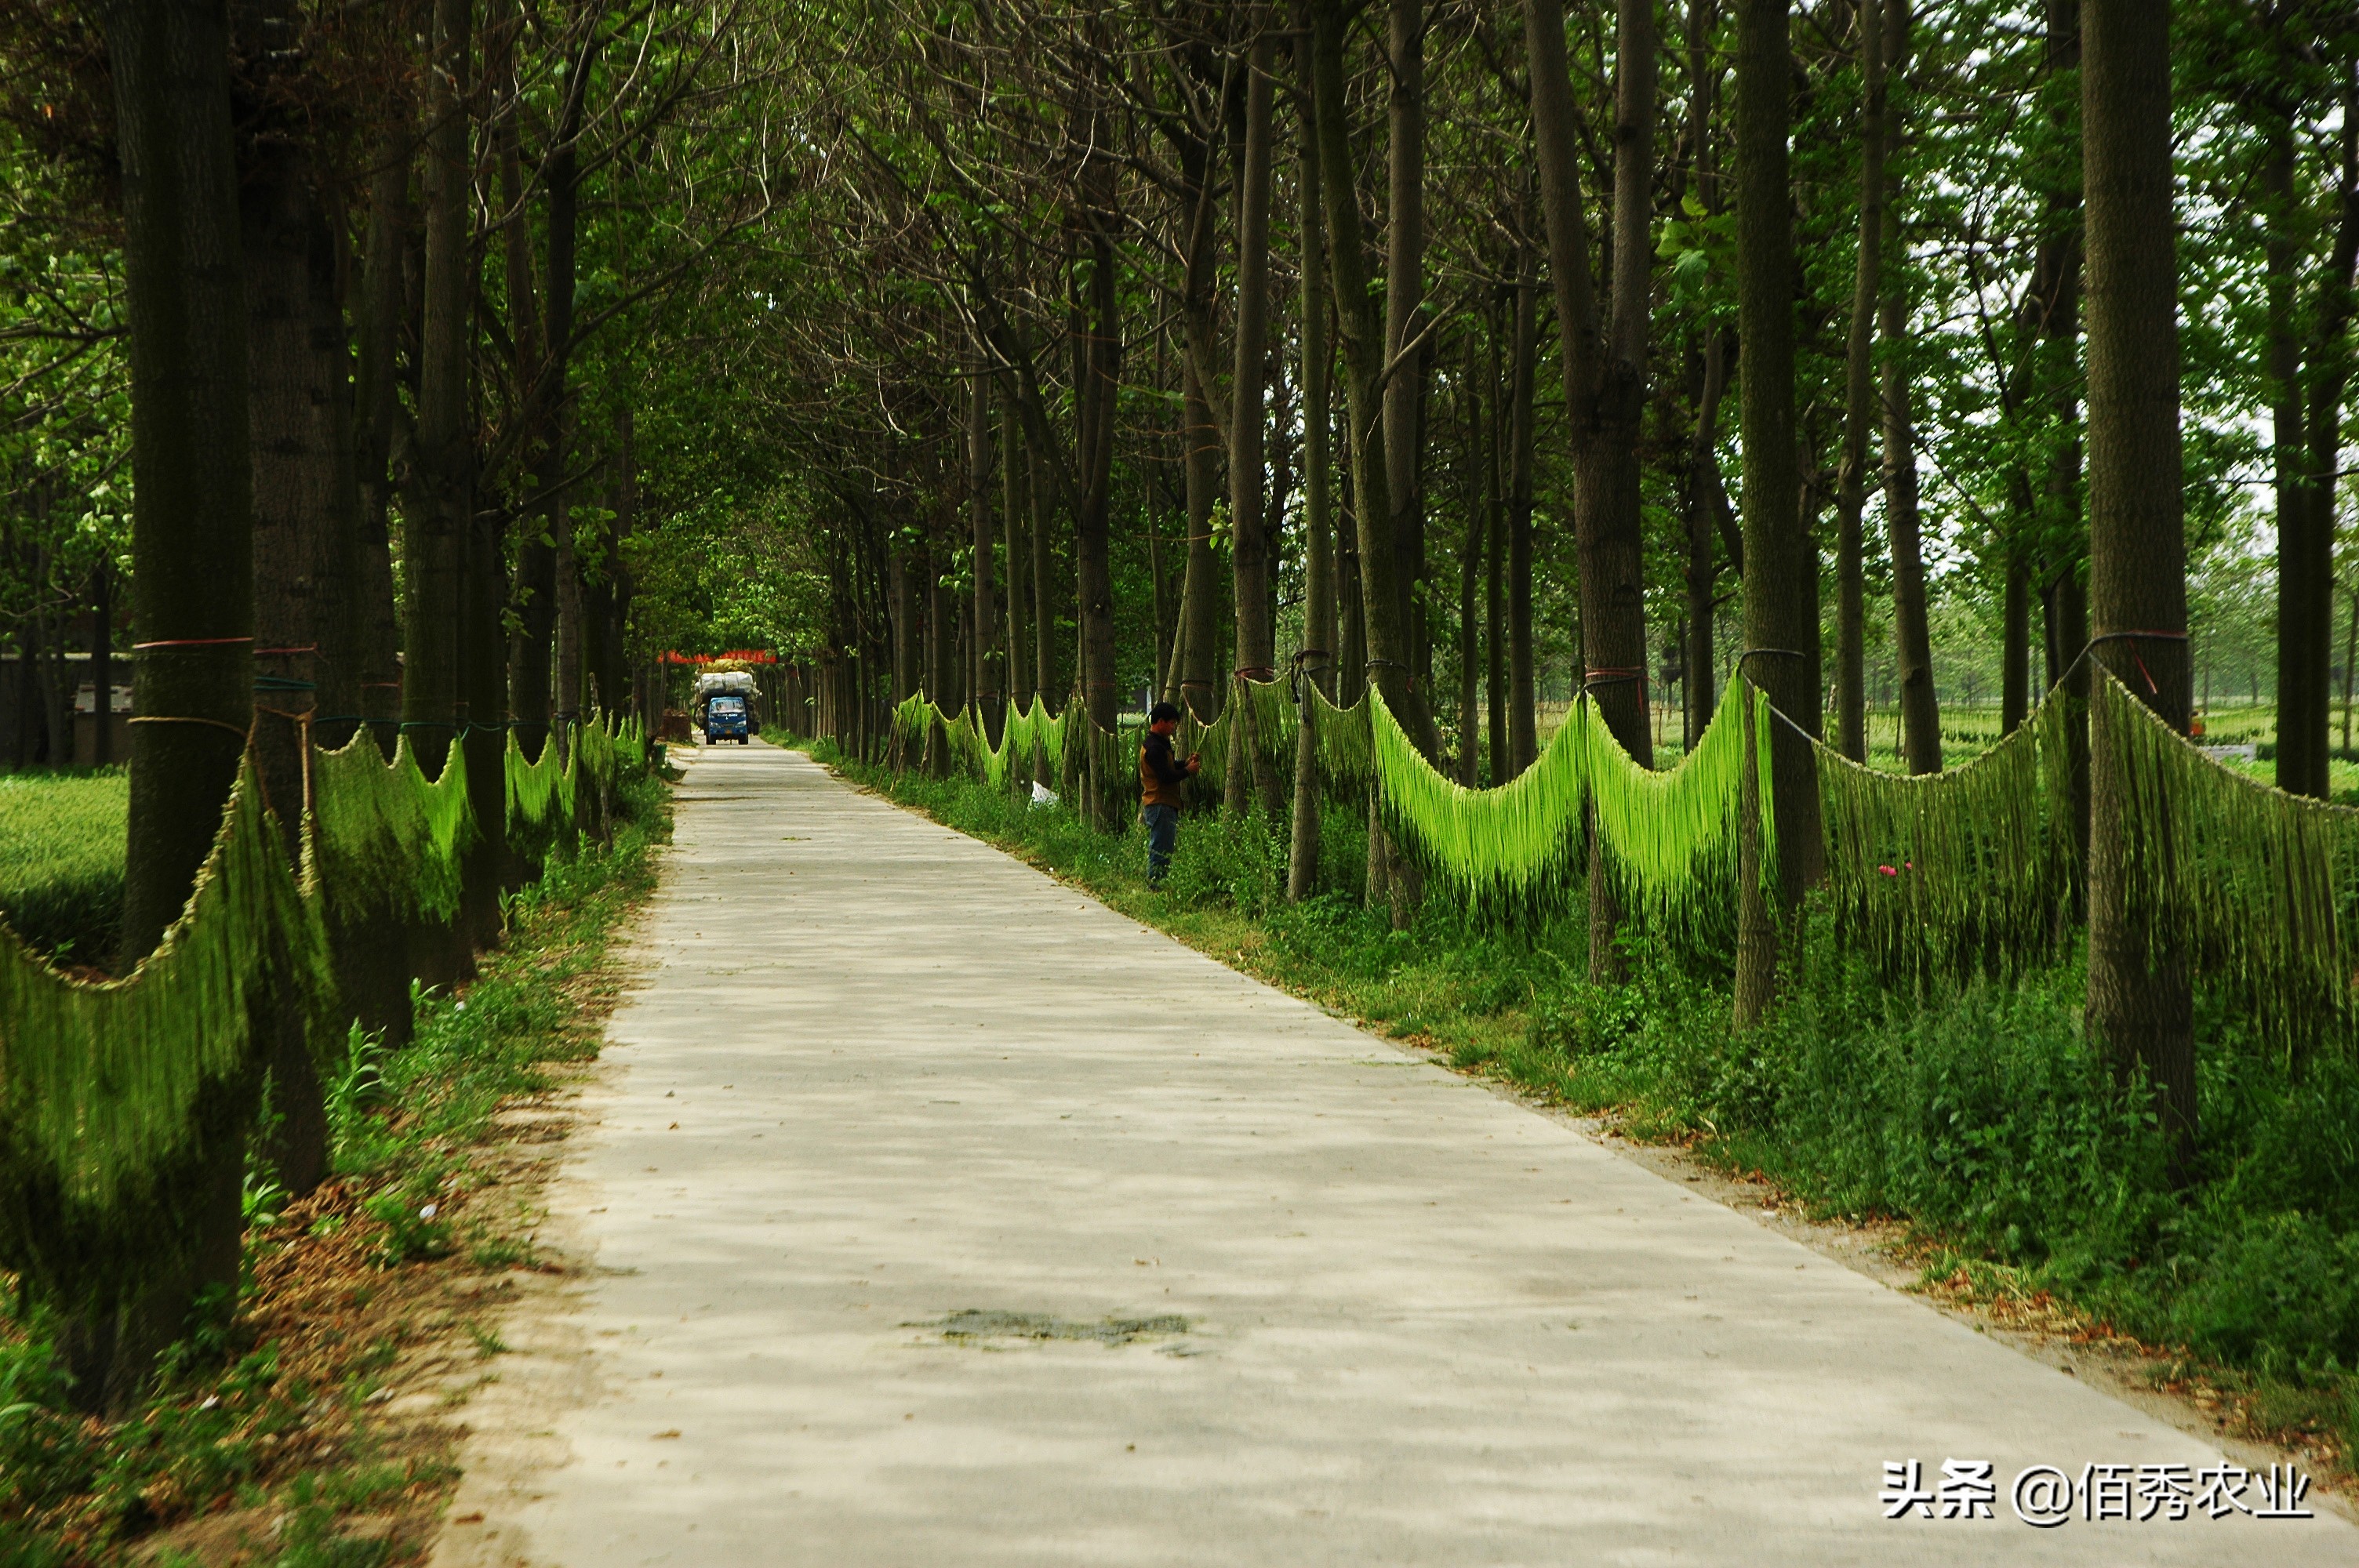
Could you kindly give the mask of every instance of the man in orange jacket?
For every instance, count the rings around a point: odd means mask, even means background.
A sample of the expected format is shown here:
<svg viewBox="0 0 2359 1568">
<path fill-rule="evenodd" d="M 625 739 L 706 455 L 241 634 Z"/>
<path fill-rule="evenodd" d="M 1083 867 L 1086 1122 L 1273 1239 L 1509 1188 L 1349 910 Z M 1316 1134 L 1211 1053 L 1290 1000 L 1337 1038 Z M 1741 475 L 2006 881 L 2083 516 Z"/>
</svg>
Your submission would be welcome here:
<svg viewBox="0 0 2359 1568">
<path fill-rule="evenodd" d="M 1191 752 L 1183 762 L 1175 758 L 1172 739 L 1181 717 L 1179 708 L 1170 703 L 1158 703 L 1150 709 L 1148 731 L 1141 748 L 1139 766 L 1142 798 L 1140 820 L 1148 831 L 1148 881 L 1150 887 L 1159 886 L 1169 868 L 1176 838 L 1177 823 L 1186 781 L 1199 772 L 1201 758 Z"/>
</svg>

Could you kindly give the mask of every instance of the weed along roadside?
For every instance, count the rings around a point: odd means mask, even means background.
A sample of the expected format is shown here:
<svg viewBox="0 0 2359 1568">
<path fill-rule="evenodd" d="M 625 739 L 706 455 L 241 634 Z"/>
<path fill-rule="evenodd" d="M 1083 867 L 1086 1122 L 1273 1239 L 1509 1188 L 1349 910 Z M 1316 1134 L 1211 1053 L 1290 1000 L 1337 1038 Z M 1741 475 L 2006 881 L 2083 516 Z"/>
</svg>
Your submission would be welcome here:
<svg viewBox="0 0 2359 1568">
<path fill-rule="evenodd" d="M 668 793 L 658 779 L 633 773 L 615 789 L 610 839 L 549 852 L 539 877 L 506 896 L 505 935 L 462 986 L 418 993 L 412 1040 L 397 1049 L 357 1030 L 324 1086 L 332 1169 L 313 1191 L 291 1202 L 261 1163 L 250 1161 L 245 1184 L 245 1238 L 238 1303 L 167 1355 L 148 1395 L 106 1419 L 70 1410 L 49 1314 L 19 1312 L 8 1324 L 0 1361 L 0 1563 L 46 1568 L 98 1563 L 360 1568 L 415 1561 L 432 1537 L 453 1480 L 458 1431 L 471 1390 L 500 1374 L 499 1314 L 520 1271 L 555 1267 L 535 1245 L 537 1189 L 563 1144 L 553 1100 L 596 1054 L 600 1027 L 620 984 L 613 944 L 654 881 L 654 857 L 669 834 Z"/>
<path fill-rule="evenodd" d="M 1484 919 L 1430 901 L 1405 930 L 1357 894 L 1367 848 L 1364 815 L 1330 808 L 1321 829 L 1321 896 L 1287 903 L 1285 845 L 1259 816 L 1188 815 L 1163 889 L 1147 889 L 1141 834 L 1114 835 L 981 781 L 864 766 L 821 741 L 813 754 L 870 790 L 1007 851 L 1224 963 L 1602 1127 L 1752 1209 L 1810 1219 L 1831 1251 L 1856 1256 L 1863 1233 L 1875 1239 L 1864 1266 L 2068 1366 L 2074 1359 L 2202 1434 L 2283 1450 L 2347 1493 L 2359 1436 L 2359 1211 L 2346 1128 L 2359 1123 L 2359 1071 L 2328 1061 L 2292 1082 L 2269 1068 L 2230 996 L 2199 990 L 2199 1063 L 2206 1141 L 2195 1181 L 2174 1186 L 2152 1116 L 2115 1091 L 2079 1027 L 2082 974 L 2071 952 L 2009 981 L 1968 979 L 1896 998 L 1817 925 L 1795 960 L 1785 1002 L 1768 1023 L 1732 1046 L 1728 971 L 1643 942 L 1630 946 L 1626 981 L 1592 983 L 1582 901 L 1544 920 Z"/>
</svg>

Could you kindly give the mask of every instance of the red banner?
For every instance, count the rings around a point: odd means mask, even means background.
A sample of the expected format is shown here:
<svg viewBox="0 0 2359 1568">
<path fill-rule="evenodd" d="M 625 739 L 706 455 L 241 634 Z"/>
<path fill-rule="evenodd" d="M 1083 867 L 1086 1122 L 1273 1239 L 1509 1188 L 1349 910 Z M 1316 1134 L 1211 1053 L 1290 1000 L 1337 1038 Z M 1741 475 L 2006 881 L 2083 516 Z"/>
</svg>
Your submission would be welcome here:
<svg viewBox="0 0 2359 1568">
<path fill-rule="evenodd" d="M 735 650 L 718 654 L 684 654 L 676 650 L 664 653 L 660 657 L 663 663 L 685 665 L 701 665 L 722 661 L 763 665 L 778 663 L 776 653 L 760 650 Z"/>
</svg>

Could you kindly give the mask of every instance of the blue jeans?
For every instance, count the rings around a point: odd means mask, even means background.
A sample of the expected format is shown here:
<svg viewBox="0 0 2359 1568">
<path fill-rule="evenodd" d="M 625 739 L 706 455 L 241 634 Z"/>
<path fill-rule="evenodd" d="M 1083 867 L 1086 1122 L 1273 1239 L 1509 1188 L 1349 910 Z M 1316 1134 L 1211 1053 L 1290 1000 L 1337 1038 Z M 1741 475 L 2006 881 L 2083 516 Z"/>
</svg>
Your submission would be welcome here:
<svg viewBox="0 0 2359 1568">
<path fill-rule="evenodd" d="M 1142 807 L 1140 820 L 1148 830 L 1148 881 L 1150 885 L 1159 884 L 1167 872 L 1175 845 L 1179 808 L 1165 805 L 1147 805 Z"/>
</svg>

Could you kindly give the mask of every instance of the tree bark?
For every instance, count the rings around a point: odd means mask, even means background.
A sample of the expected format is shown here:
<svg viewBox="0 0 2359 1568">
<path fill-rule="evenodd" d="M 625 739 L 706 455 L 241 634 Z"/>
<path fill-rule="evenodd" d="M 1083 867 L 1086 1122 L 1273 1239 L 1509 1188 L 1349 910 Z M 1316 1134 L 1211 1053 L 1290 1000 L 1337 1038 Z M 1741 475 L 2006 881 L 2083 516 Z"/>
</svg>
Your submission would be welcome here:
<svg viewBox="0 0 2359 1568">
<path fill-rule="evenodd" d="M 368 719 L 382 752 L 390 759 L 397 743 L 403 706 L 402 626 L 395 591 L 388 515 L 392 492 L 391 462 L 399 416 L 395 364 L 406 307 L 405 265 L 408 251 L 408 202 L 413 147 L 405 105 L 374 146 L 360 309 L 356 325 L 358 360 L 355 393 L 359 608 L 353 617 L 360 635 L 356 710 Z"/>
<path fill-rule="evenodd" d="M 2174 729 L 2186 730 L 2190 693 L 2188 658 L 2170 119 L 2170 13 L 2139 0 L 2083 0 L 2082 81 L 2086 225 L 2090 596 L 2097 659 Z M 2102 704 L 2092 714 L 2087 1023 L 2123 1080 L 2141 1078 L 2154 1098 L 2180 1175 L 2190 1174 L 2196 1129 L 2190 988 L 2187 966 L 2159 913 L 2130 903 L 2126 879 L 2136 804 L 2122 765 L 2125 744 Z"/>
<path fill-rule="evenodd" d="M 571 511 L 577 410 L 571 384 L 577 284 L 580 184 L 578 147 L 598 32 L 592 28 L 589 40 L 570 64 L 562 111 L 546 162 L 547 242 L 544 286 L 547 359 L 537 391 L 548 408 L 539 486 L 545 531 L 550 541 L 555 641 L 553 712 L 562 758 L 583 704 L 586 634 L 582 587 Z"/>
<path fill-rule="evenodd" d="M 1456 775 L 1459 783 L 1469 789 L 1480 787 L 1481 718 L 1478 707 L 1482 671 L 1477 600 L 1478 585 L 1483 579 L 1484 536 L 1487 531 L 1486 485 L 1481 471 L 1485 455 L 1480 431 L 1487 415 L 1478 393 L 1477 351 L 1470 337 L 1463 398 L 1467 427 L 1467 457 L 1475 472 L 1468 476 L 1467 492 L 1477 500 L 1465 514 L 1460 554 L 1458 608 L 1457 733 Z"/>
<path fill-rule="evenodd" d="M 1897 183 L 1886 178 L 1882 249 L 1887 260 L 1880 311 L 1884 352 L 1881 369 L 1884 428 L 1884 487 L 1893 578 L 1895 648 L 1899 679 L 1904 753 L 1912 774 L 1939 772 L 1942 764 L 1938 704 L 1930 652 L 1930 627 L 1920 537 L 1921 530 L 1910 384 L 1905 351 L 1909 329 L 1905 247 Z M 1886 80 L 1906 70 L 1909 52 L 1910 0 L 1891 0 L 1890 26 L 1886 30 Z M 1884 126 L 1887 147 L 1899 142 L 1897 116 L 1887 103 Z"/>
<path fill-rule="evenodd" d="M 1715 709 L 1718 564 L 1714 540 L 1729 533 L 1728 505 L 1717 453 L 1719 414 L 1727 384 L 1727 333 L 1708 329 L 1700 355 L 1696 423 L 1688 456 L 1683 497 L 1686 552 L 1683 568 L 1686 610 L 1684 744 L 1690 750 L 1699 742 Z M 1741 548 L 1731 564 L 1742 573 Z"/>
<path fill-rule="evenodd" d="M 2352 362 L 2348 336 L 2354 300 L 2354 265 L 2359 262 L 2359 81 L 2345 74 L 2335 238 L 2321 276 L 2304 363 L 2306 384 L 2290 395 L 2306 400 L 2295 435 L 2303 442 L 2290 510 L 2280 476 L 2279 532 L 2279 633 L 2277 784 L 2282 789 L 2323 799 L 2329 795 L 2328 716 L 2331 701 L 2332 633 L 2332 575 L 2344 396 Z"/>
<path fill-rule="evenodd" d="M 1084 289 L 1086 314 L 1085 340 L 1076 356 L 1082 373 L 1075 393 L 1080 430 L 1078 473 L 1080 502 L 1075 516 L 1075 558 L 1084 709 L 1091 722 L 1109 733 L 1116 729 L 1118 702 L 1109 535 L 1114 445 L 1122 347 L 1114 226 L 1117 222 L 1114 164 L 1107 155 L 1093 155 L 1082 172 L 1082 221 L 1090 254 Z M 1094 775 L 1090 780 L 1091 811 L 1103 826 L 1111 826 L 1114 780 Z"/>
<path fill-rule="evenodd" d="M 1485 536 L 1484 630 L 1489 783 L 1495 787 L 1506 781 L 1510 757 L 1506 661 L 1505 645 L 1506 522 L 1501 459 L 1502 431 L 1506 423 L 1502 371 L 1502 340 L 1506 320 L 1512 320 L 1512 305 L 1503 298 L 1485 324 L 1487 356 L 1479 380 L 1485 395 L 1485 416 L 1481 422 L 1481 516 Z"/>
<path fill-rule="evenodd" d="M 1307 38 L 1298 38 L 1293 49 L 1304 105 L 1298 137 L 1298 232 L 1299 238 L 1299 334 L 1304 431 L 1302 474 L 1305 572 L 1304 635 L 1297 664 L 1298 739 L 1294 773 L 1288 897 L 1299 903 L 1317 890 L 1323 791 L 1319 767 L 1314 710 L 1319 693 L 1335 696 L 1333 663 L 1339 654 L 1332 495 L 1330 292 L 1326 271 L 1322 178 L 1317 136 L 1308 106 L 1311 90 L 1311 51 Z"/>
<path fill-rule="evenodd" d="M 1756 816 L 1758 771 L 1744 771 L 1735 1014 L 1740 1028 L 1759 1022 L 1776 997 L 1780 947 L 1806 888 L 1819 878 L 1821 853 L 1815 760 L 1810 744 L 1819 722 L 1821 681 L 1817 555 L 1799 512 L 1795 419 L 1793 307 L 1795 275 L 1788 161 L 1790 46 L 1788 0 L 1738 0 L 1734 146 L 1737 166 L 1738 274 L 1745 645 L 1738 671 L 1787 717 L 1770 723 L 1772 806 L 1777 849 L 1773 885 L 1765 887 Z"/>
<path fill-rule="evenodd" d="M 979 363 L 968 376 L 966 390 L 967 489 L 972 560 L 970 621 L 973 654 L 975 719 L 986 742 L 995 747 L 1004 724 L 1005 681 L 999 669 L 1000 633 L 993 562 L 996 542 L 991 503 L 991 427 L 988 376 Z"/>
<path fill-rule="evenodd" d="M 1365 264 L 1364 231 L 1353 181 L 1343 81 L 1343 16 L 1341 0 L 1311 0 L 1315 126 L 1320 144 L 1329 270 L 1336 309 L 1336 324 L 1346 369 L 1348 415 L 1353 429 L 1353 497 L 1369 678 L 1407 725 L 1410 712 L 1403 593 L 1396 556 L 1384 384 L 1386 340 Z"/>
<path fill-rule="evenodd" d="M 1875 412 L 1875 351 L 1877 304 L 1882 296 L 1881 247 L 1884 222 L 1884 177 L 1885 67 L 1880 0 L 1859 0 L 1858 23 L 1864 87 L 1860 130 L 1862 171 L 1857 267 L 1846 351 L 1846 413 L 1838 484 L 1838 557 L 1837 750 L 1854 761 L 1864 762 L 1864 615 L 1862 529 L 1869 427 Z"/>
<path fill-rule="evenodd" d="M 1533 537 L 1538 320 L 1537 256 L 1527 248 L 1521 254 L 1514 306 L 1507 500 L 1508 707 L 1510 756 L 1501 782 L 1520 774 L 1537 761 L 1537 699 L 1533 628 Z"/>
<path fill-rule="evenodd" d="M 496 95 L 495 141 L 505 220 L 500 226 L 515 415 L 528 432 L 526 444 L 538 490 L 539 525 L 525 524 L 516 549 L 516 628 L 509 641 L 508 705 L 515 716 L 516 740 L 527 759 L 538 760 L 549 736 L 557 593 L 557 551 L 550 503 L 562 481 L 562 457 L 553 449 L 554 410 L 541 392 L 548 365 L 543 340 L 529 218 L 531 190 L 523 172 L 515 55 L 524 17 L 511 0 L 486 27 L 487 74 Z"/>
<path fill-rule="evenodd" d="M 1042 697 L 1061 708 L 1067 694 L 1059 682 L 1057 646 L 1060 599 L 1048 501 L 1049 481 L 1044 470 L 1050 459 L 1027 438 L 1025 445 L 1027 475 L 1029 484 L 1031 569 L 1034 596 L 1034 635 L 1035 686 Z"/>
<path fill-rule="evenodd" d="M 416 429 L 410 468 L 412 492 L 404 507 L 405 635 L 401 720 L 420 764 L 430 777 L 440 773 L 464 719 L 460 686 L 461 633 L 464 611 L 468 533 L 473 508 L 473 438 L 468 399 L 473 294 L 468 225 L 471 168 L 466 99 L 471 74 L 472 10 L 470 0 L 434 0 L 431 68 L 427 73 L 423 325 L 419 335 Z"/>
<path fill-rule="evenodd" d="M 1368 680 L 1421 749 L 1430 744 L 1410 680 L 1412 653 L 1395 531 L 1396 513 L 1386 455 L 1386 337 L 1366 270 L 1364 229 L 1353 171 L 1343 76 L 1344 20 L 1341 0 L 1312 0 L 1313 111 L 1321 162 L 1329 267 L 1347 378 L 1348 414 L 1353 434 L 1353 501 L 1357 522 L 1360 603 Z M 1392 902 L 1395 924 L 1405 924 L 1410 914 L 1408 896 L 1397 896 L 1381 817 L 1372 802 L 1369 900 Z"/>
<path fill-rule="evenodd" d="M 1276 678 L 1268 536 L 1265 518 L 1265 389 L 1270 260 L 1269 240 L 1276 37 L 1265 27 L 1248 53 L 1244 139 L 1236 188 L 1237 281 L 1234 371 L 1230 393 L 1229 490 L 1236 679 L 1266 681 Z M 1264 755 L 1248 709 L 1233 730 L 1232 759 L 1246 765 L 1228 769 L 1227 790 L 1231 808 L 1243 809 L 1248 784 L 1273 826 L 1283 804 L 1283 786 Z"/>
<path fill-rule="evenodd" d="M 1006 649 L 1005 654 L 1010 697 L 1017 711 L 1028 713 L 1035 687 L 1030 651 L 1031 611 L 1027 600 L 1030 577 L 1028 531 L 1026 520 L 1020 427 L 1011 399 L 1004 399 L 1000 446 L 1001 504 L 1006 533 Z"/>
<path fill-rule="evenodd" d="M 1575 461 L 1574 522 L 1580 573 L 1584 694 L 1618 743 L 1643 766 L 1653 766 L 1648 711 L 1639 455 L 1650 303 L 1652 135 L 1657 72 L 1652 0 L 1620 0 L 1617 9 L 1614 252 L 1611 317 L 1601 320 L 1580 188 L 1575 123 L 1560 0 L 1527 0 L 1525 10 L 1533 131 L 1560 336 L 1560 356 Z M 1590 971 L 1593 981 L 1619 980 L 1624 969 L 1614 942 L 1621 914 L 1598 834 L 1589 834 Z"/>
<path fill-rule="evenodd" d="M 132 406 L 134 622 L 143 643 L 132 746 L 121 968 L 150 954 L 188 900 L 234 784 L 252 713 L 252 524 L 248 438 L 246 328 L 224 7 L 196 0 L 108 0 L 101 11 L 114 84 L 122 189 Z M 180 1334 L 202 1288 L 236 1289 L 240 1259 L 242 1155 L 251 1093 L 208 1097 L 183 1173 L 168 1189 L 177 1221 L 140 1285 L 116 1300 L 74 1300 L 64 1347 L 79 1405 L 121 1410 L 136 1400 L 157 1354 Z"/>
<path fill-rule="evenodd" d="M 349 430 L 341 330 L 323 333 L 317 297 L 325 295 L 327 321 L 339 330 L 334 241 L 318 204 L 303 130 L 276 111 L 284 65 L 300 37 L 299 18 L 286 0 L 243 0 L 232 8 L 233 38 L 243 69 L 238 90 L 246 102 L 245 168 L 241 170 L 241 254 L 245 274 L 255 686 L 252 752 L 289 865 L 300 864 L 313 714 L 330 670 L 342 674 L 354 515 L 343 490 Z M 288 998 L 268 1008 L 271 1122 L 262 1158 L 290 1195 L 308 1195 L 327 1172 L 329 1130 L 305 1007 Z"/>
<path fill-rule="evenodd" d="M 1391 376 L 1381 388 L 1387 485 L 1403 651 L 1411 669 L 1407 689 L 1425 697 L 1419 680 L 1427 673 L 1421 634 L 1424 518 L 1419 480 L 1423 441 L 1424 351 L 1411 347 L 1423 327 L 1424 312 L 1426 108 L 1424 46 L 1426 0 L 1390 0 L 1388 12 L 1387 183 L 1383 358 Z M 1399 714 L 1414 731 L 1420 728 L 1409 708 Z"/>
<path fill-rule="evenodd" d="M 2002 735 L 2010 734 L 2027 719 L 2029 708 L 2029 650 L 2028 643 L 2029 570 L 2017 547 L 2011 547 L 2007 554 L 2003 615 Z"/>
</svg>

